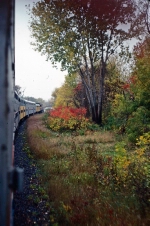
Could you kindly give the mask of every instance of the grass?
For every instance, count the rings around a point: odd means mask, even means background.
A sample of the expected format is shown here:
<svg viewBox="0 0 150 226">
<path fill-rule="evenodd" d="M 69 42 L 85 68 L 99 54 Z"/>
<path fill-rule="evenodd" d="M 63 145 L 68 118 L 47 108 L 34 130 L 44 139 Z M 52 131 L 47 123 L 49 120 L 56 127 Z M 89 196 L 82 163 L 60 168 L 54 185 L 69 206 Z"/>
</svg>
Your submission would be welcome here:
<svg viewBox="0 0 150 226">
<path fill-rule="evenodd" d="M 112 132 L 105 131 L 87 131 L 84 136 L 78 136 L 74 134 L 60 133 L 53 132 L 47 129 L 42 119 L 43 115 L 36 115 L 28 119 L 27 128 L 28 141 L 30 149 L 40 168 L 41 193 L 47 198 L 50 205 L 54 210 L 53 214 L 50 216 L 52 219 L 52 225 L 69 226 L 75 225 L 94 226 L 104 226 L 108 225 L 115 226 L 123 226 L 130 225 L 135 226 L 140 225 L 147 226 L 149 223 L 146 213 L 143 219 L 142 213 L 141 215 L 139 204 L 135 196 L 121 181 L 116 173 L 114 165 L 112 161 L 114 154 L 116 139 Z"/>
</svg>

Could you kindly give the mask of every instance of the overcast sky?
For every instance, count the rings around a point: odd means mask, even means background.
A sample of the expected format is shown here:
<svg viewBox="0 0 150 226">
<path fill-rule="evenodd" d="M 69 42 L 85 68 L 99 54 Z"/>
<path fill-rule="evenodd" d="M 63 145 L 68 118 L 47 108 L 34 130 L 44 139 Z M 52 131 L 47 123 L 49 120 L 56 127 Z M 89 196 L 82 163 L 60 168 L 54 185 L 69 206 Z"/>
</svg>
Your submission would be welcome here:
<svg viewBox="0 0 150 226">
<path fill-rule="evenodd" d="M 31 6 L 33 2 L 37 2 L 39 0 L 16 0 L 15 4 L 16 9 L 15 10 L 15 46 L 16 52 L 15 59 L 16 81 L 16 85 L 21 86 L 24 91 L 24 96 L 31 96 L 36 98 L 40 97 L 46 100 L 50 99 L 52 93 L 56 87 L 60 87 L 63 84 L 65 76 L 68 72 L 62 72 L 58 69 L 53 68 L 50 61 L 48 62 L 46 61 L 46 57 L 41 55 L 39 52 L 34 51 L 32 46 L 30 44 L 31 40 L 29 28 L 29 16 L 25 5 L 31 4 Z M 131 47 L 136 43 L 134 39 L 127 44 Z"/>
<path fill-rule="evenodd" d="M 36 98 L 40 97 L 46 100 L 51 99 L 51 94 L 56 87 L 60 87 L 64 81 L 64 76 L 68 72 L 62 72 L 58 69 L 53 68 L 50 61 L 48 63 L 45 56 L 41 56 L 39 52 L 34 51 L 32 46 L 30 44 L 31 41 L 29 27 L 28 29 L 29 23 L 29 17 L 25 5 L 31 4 L 39 0 L 16 0 L 15 5 L 15 47 L 16 51 L 15 60 L 15 68 L 16 78 L 15 83 L 23 88 L 25 96 L 31 96 Z"/>
</svg>

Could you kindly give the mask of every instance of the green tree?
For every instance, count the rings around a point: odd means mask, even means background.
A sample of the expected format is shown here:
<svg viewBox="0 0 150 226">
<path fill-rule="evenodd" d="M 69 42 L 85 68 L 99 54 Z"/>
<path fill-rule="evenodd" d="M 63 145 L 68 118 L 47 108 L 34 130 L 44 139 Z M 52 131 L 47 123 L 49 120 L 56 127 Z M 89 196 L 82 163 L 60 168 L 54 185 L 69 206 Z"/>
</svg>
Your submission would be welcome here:
<svg viewBox="0 0 150 226">
<path fill-rule="evenodd" d="M 35 49 L 46 55 L 48 60 L 51 60 L 52 63 L 61 62 L 62 69 L 68 70 L 69 74 L 75 71 L 79 73 L 84 87 L 93 121 L 99 124 L 102 124 L 102 115 L 104 95 L 104 86 L 106 71 L 106 67 L 109 57 L 124 43 L 122 42 L 137 34 L 130 29 L 133 19 L 135 16 L 135 8 L 132 0 L 83 0 L 54 0 L 49 1 L 44 0 L 35 4 L 30 13 L 31 17 L 30 27 L 32 36 L 35 40 L 35 42 L 31 44 L 35 45 Z M 122 28 L 128 24 L 129 29 L 126 31 Z"/>
<path fill-rule="evenodd" d="M 135 142 L 139 135 L 146 133 L 150 130 L 150 82 L 149 78 L 150 72 L 150 64 L 149 66 L 150 58 L 150 39 L 146 38 L 144 42 L 139 43 L 134 49 L 135 66 L 133 66 L 133 70 L 130 76 L 126 81 L 122 87 L 122 93 L 116 94 L 112 106 L 112 114 L 115 120 L 114 127 L 120 131 L 126 132 L 130 141 Z"/>
</svg>

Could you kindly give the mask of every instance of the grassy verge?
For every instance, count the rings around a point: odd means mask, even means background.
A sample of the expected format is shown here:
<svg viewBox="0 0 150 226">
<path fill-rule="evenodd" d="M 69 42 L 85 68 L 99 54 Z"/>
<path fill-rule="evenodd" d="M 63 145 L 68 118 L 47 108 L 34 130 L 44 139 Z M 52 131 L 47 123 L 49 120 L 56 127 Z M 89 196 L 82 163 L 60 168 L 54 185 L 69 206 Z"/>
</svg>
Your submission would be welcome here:
<svg viewBox="0 0 150 226">
<path fill-rule="evenodd" d="M 55 133 L 47 129 L 42 119 L 43 115 L 37 115 L 28 119 L 27 128 L 28 140 L 30 149 L 40 168 L 41 174 L 40 173 L 41 186 L 45 191 L 49 198 L 48 198 L 50 205 L 55 210 L 53 216 L 51 216 L 53 225 L 86 225 L 90 226 L 99 225 L 123 226 L 130 225 L 134 226 L 141 225 L 148 225 L 149 221 L 147 213 L 147 205 L 139 201 L 141 196 L 136 194 L 136 188 L 131 189 L 131 180 L 129 180 L 130 172 L 126 172 L 126 168 L 118 168 L 123 166 L 116 161 L 127 162 L 124 152 L 118 161 L 115 150 L 116 140 L 113 132 L 101 131 L 93 132 L 87 131 L 84 136 L 66 133 Z M 142 196 L 143 199 L 148 197 Z M 121 173 L 117 173 L 119 169 Z"/>
</svg>

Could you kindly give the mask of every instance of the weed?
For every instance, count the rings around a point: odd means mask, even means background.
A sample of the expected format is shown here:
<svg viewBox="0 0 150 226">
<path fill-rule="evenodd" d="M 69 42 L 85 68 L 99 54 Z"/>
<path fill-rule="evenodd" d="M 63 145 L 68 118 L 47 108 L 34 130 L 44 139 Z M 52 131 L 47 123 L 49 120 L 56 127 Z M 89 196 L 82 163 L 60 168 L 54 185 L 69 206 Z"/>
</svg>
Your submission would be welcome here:
<svg viewBox="0 0 150 226">
<path fill-rule="evenodd" d="M 123 141 L 116 141 L 114 134 L 111 132 L 99 130 L 100 131 L 86 131 L 84 135 L 80 135 L 76 133 L 53 133 L 47 129 L 41 122 L 41 116 L 35 116 L 28 119 L 28 124 L 27 129 L 30 148 L 36 159 L 40 168 L 40 172 L 41 184 L 38 191 L 46 201 L 46 206 L 54 209 L 54 213 L 50 214 L 51 223 L 58 225 L 102 225 L 100 226 L 109 225 L 115 226 L 124 225 L 148 225 L 148 196 L 148 171 L 149 167 L 147 158 L 149 146 L 149 134 L 139 138 L 136 149 L 130 150 L 130 146 L 125 145 Z M 33 202 L 37 203 L 40 199 L 35 198 Z M 46 134 L 45 138 L 40 134 Z"/>
</svg>

